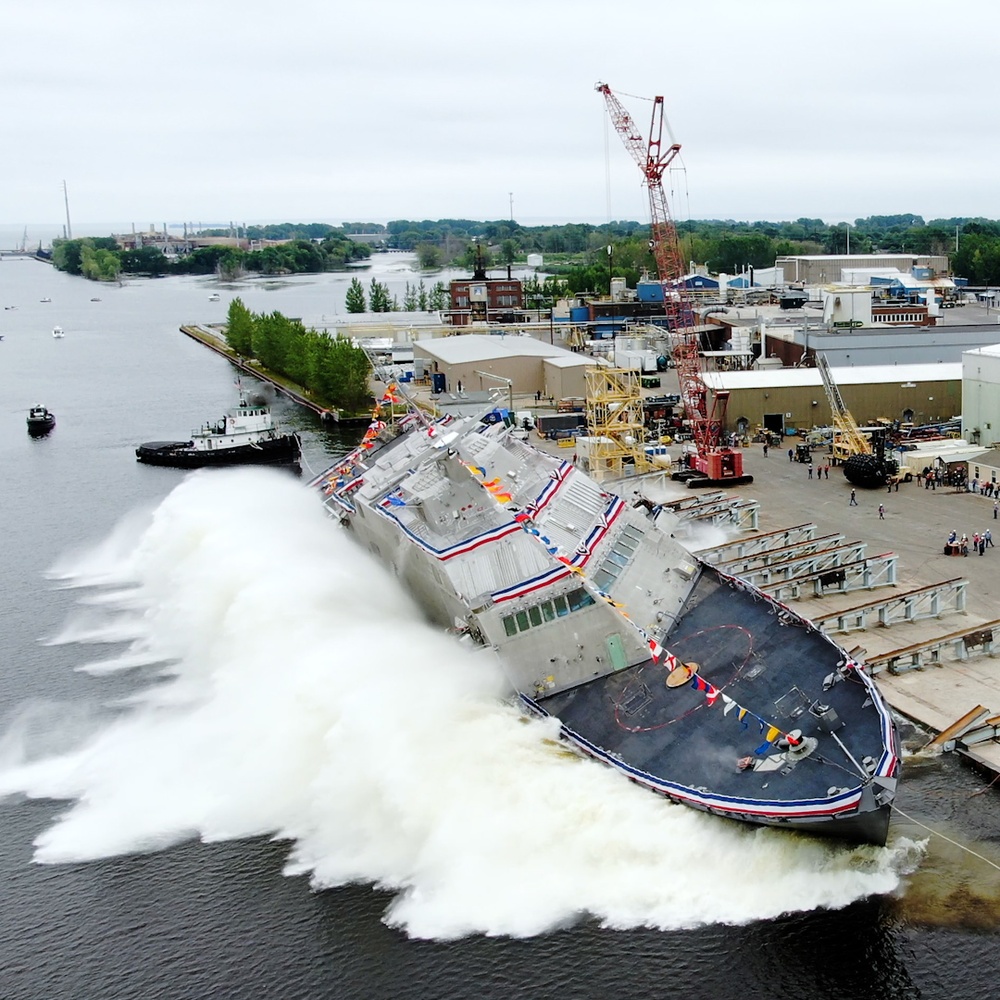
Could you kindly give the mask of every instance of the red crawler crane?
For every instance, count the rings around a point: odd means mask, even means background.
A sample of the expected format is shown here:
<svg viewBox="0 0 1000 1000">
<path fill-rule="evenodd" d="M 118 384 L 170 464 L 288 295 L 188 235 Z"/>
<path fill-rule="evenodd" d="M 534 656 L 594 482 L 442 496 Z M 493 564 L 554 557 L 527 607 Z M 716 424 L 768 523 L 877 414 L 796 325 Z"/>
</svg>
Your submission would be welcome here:
<svg viewBox="0 0 1000 1000">
<path fill-rule="evenodd" d="M 722 436 L 729 393 L 721 390 L 713 394 L 711 412 L 708 407 L 709 391 L 702 376 L 699 335 L 694 329 L 696 313 L 687 298 L 681 281 L 684 271 L 676 228 L 671 217 L 663 185 L 663 173 L 680 151 L 680 145 L 673 141 L 666 147 L 663 141 L 664 117 L 662 96 L 655 96 L 648 141 L 642 137 L 629 114 L 607 84 L 598 83 L 595 88 L 604 96 L 609 115 L 626 148 L 643 173 L 649 197 L 651 224 L 651 246 L 662 287 L 671 343 L 671 354 L 677 373 L 686 418 L 693 434 L 696 451 L 688 456 L 687 467 L 674 474 L 674 478 L 687 480 L 690 486 L 733 485 L 752 481 L 752 476 L 743 474 L 742 453 L 723 445 Z"/>
</svg>

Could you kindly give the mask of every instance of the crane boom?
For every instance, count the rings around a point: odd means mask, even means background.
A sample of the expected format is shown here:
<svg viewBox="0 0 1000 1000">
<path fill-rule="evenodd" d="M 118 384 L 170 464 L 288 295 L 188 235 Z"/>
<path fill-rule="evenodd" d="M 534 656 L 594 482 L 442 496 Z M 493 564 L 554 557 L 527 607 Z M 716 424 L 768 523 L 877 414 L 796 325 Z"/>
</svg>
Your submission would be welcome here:
<svg viewBox="0 0 1000 1000">
<path fill-rule="evenodd" d="M 694 471 L 714 484 L 751 481 L 742 474 L 742 455 L 721 445 L 729 392 L 724 390 L 714 393 L 709 411 L 709 391 L 702 374 L 699 335 L 694 328 L 695 312 L 687 298 L 681 280 L 684 270 L 677 231 L 671 215 L 663 184 L 663 175 L 682 147 L 675 141 L 665 120 L 663 96 L 654 97 L 648 140 L 643 138 L 628 111 L 606 83 L 598 83 L 594 88 L 604 96 L 609 116 L 625 147 L 642 171 L 649 201 L 651 224 L 651 247 L 662 288 L 671 345 L 671 353 L 678 376 L 679 387 L 686 417 L 695 441 Z M 670 142 L 665 144 L 663 135 L 665 126 Z"/>
<path fill-rule="evenodd" d="M 815 362 L 820 374 L 831 410 L 835 433 L 840 439 L 836 444 L 845 447 L 847 454 L 872 454 L 873 450 L 870 441 L 861 431 L 842 398 L 839 388 L 834 380 L 825 353 L 818 353 Z"/>
</svg>

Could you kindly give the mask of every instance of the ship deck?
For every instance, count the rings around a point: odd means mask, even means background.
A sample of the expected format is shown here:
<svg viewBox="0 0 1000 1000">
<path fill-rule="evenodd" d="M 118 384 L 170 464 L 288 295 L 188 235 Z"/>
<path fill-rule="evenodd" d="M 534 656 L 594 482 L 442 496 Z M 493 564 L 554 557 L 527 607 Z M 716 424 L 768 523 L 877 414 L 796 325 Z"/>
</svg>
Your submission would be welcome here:
<svg viewBox="0 0 1000 1000">
<path fill-rule="evenodd" d="M 824 692 L 823 679 L 835 671 L 844 654 L 812 628 L 800 623 L 786 624 L 770 603 L 735 589 L 706 570 L 664 645 L 685 663 L 698 662 L 700 675 L 737 703 L 727 711 L 722 696 L 709 706 L 705 693 L 690 686 L 667 687 L 668 672 L 662 663 L 647 662 L 546 698 L 539 704 L 568 728 L 638 771 L 690 788 L 759 801 L 822 798 L 833 788 L 855 788 L 862 782 L 858 770 L 843 747 L 860 763 L 866 755 L 878 760 L 882 750 L 881 719 L 862 680 L 853 674 Z M 766 742 L 761 720 L 786 732 L 796 729 L 819 742 L 811 753 L 789 757 L 773 747 L 754 753 Z M 808 708 L 818 702 L 833 708 L 843 725 L 832 738 Z M 753 756 L 757 766 L 741 770 L 738 761 Z M 749 711 L 740 722 L 740 707 Z"/>
</svg>

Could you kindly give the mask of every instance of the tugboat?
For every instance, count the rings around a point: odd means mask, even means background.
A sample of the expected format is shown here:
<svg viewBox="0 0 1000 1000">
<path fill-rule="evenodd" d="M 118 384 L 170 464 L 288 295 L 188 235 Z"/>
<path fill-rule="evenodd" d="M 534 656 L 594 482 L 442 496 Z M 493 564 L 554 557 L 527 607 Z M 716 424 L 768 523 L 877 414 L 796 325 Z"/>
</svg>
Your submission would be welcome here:
<svg viewBox="0 0 1000 1000">
<path fill-rule="evenodd" d="M 54 414 L 44 406 L 39 404 L 30 409 L 27 419 L 27 429 L 29 434 L 34 437 L 40 437 L 49 433 L 54 427 L 56 422 Z"/>
<path fill-rule="evenodd" d="M 137 461 L 148 464 L 188 469 L 245 464 L 274 464 L 298 466 L 301 454 L 301 442 L 297 433 L 281 433 L 274 424 L 269 407 L 248 402 L 241 385 L 239 404 L 217 422 L 205 424 L 193 432 L 188 441 L 155 441 L 142 444 L 136 450 Z"/>
<path fill-rule="evenodd" d="M 64 332 L 62 326 L 57 325 L 53 328 L 52 335 L 55 339 L 60 339 L 64 337 Z"/>
<path fill-rule="evenodd" d="M 662 506 L 630 503 L 571 463 L 518 439 L 513 415 L 496 404 L 484 411 L 431 418 L 413 405 L 400 417 L 395 404 L 407 403 L 402 386 L 391 385 L 376 411 L 360 446 L 309 484 L 364 548 L 389 563 L 432 621 L 498 660 L 514 697 L 528 713 L 558 721 L 563 740 L 633 781 L 673 801 L 733 820 L 868 844 L 885 844 L 898 779 L 900 752 L 895 723 L 865 665 L 792 609 L 749 583 L 702 561 L 679 541 L 681 518 Z"/>
</svg>

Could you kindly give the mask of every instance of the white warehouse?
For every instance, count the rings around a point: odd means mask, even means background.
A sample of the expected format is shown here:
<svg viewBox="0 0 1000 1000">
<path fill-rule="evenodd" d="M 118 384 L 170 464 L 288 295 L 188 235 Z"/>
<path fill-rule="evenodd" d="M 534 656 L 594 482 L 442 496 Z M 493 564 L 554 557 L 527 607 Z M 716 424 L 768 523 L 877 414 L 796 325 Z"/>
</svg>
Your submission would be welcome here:
<svg viewBox="0 0 1000 1000">
<path fill-rule="evenodd" d="M 986 449 L 1000 443 L 1000 344 L 965 351 L 962 355 L 962 436 L 968 441 L 980 444 Z"/>
</svg>

